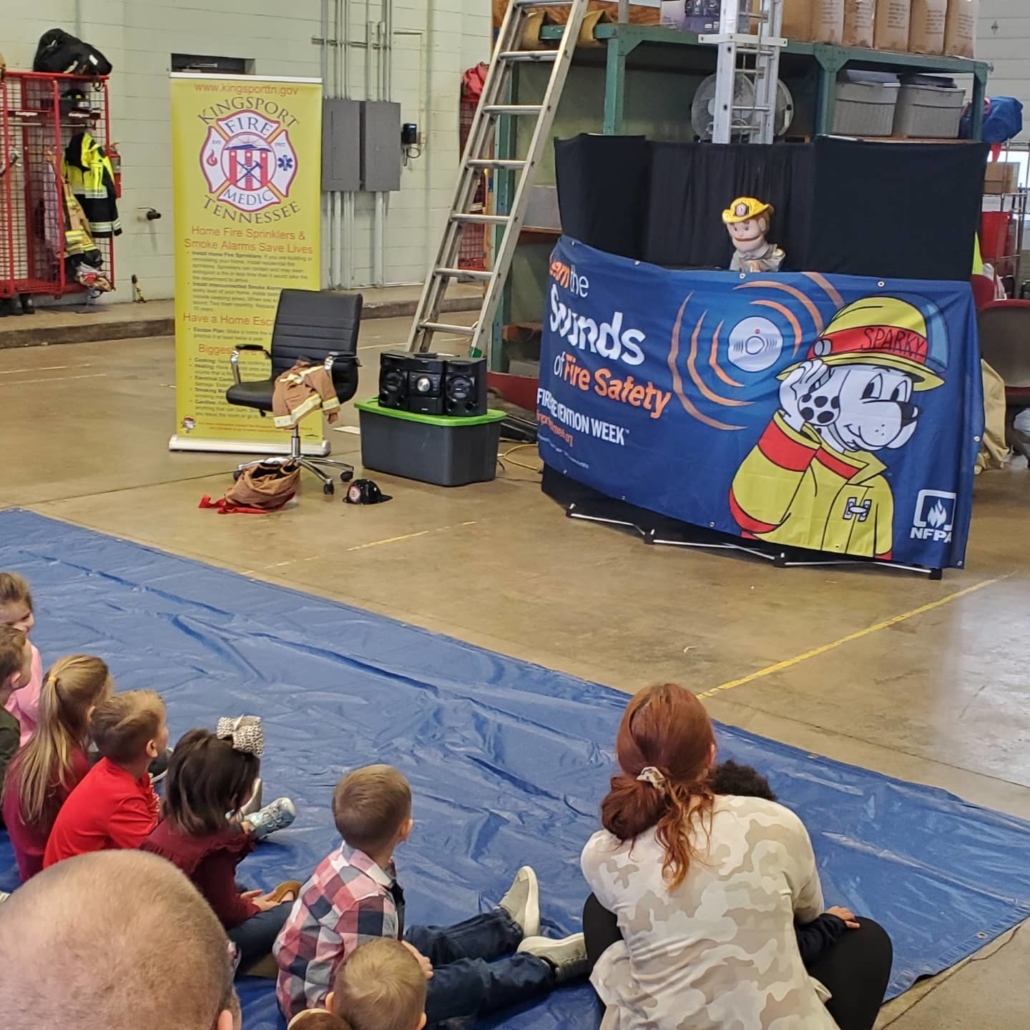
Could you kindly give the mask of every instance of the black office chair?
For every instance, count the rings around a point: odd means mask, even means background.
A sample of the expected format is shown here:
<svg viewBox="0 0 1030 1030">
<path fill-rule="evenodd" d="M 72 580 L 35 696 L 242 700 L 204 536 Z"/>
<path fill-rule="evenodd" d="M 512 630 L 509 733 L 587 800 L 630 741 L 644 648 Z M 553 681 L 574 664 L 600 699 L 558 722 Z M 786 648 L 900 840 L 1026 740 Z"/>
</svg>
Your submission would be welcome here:
<svg viewBox="0 0 1030 1030">
<path fill-rule="evenodd" d="M 256 409 L 264 416 L 271 411 L 275 379 L 302 359 L 311 364 L 323 363 L 332 378 L 338 398 L 342 403 L 352 398 L 357 390 L 360 361 L 356 355 L 363 296 L 291 289 L 281 291 L 269 350 L 256 344 L 237 345 L 230 358 L 234 383 L 226 392 L 227 403 Z M 289 456 L 276 456 L 262 461 L 296 461 L 321 479 L 326 495 L 334 492 L 333 478 L 324 468 L 339 472 L 342 481 L 346 483 L 353 475 L 353 465 L 323 457 L 302 456 L 299 425 L 294 425 Z M 239 354 L 246 351 L 261 351 L 268 357 L 271 367 L 271 377 L 262 380 L 242 381 L 239 369 Z M 241 464 L 241 469 L 258 462 Z"/>
</svg>

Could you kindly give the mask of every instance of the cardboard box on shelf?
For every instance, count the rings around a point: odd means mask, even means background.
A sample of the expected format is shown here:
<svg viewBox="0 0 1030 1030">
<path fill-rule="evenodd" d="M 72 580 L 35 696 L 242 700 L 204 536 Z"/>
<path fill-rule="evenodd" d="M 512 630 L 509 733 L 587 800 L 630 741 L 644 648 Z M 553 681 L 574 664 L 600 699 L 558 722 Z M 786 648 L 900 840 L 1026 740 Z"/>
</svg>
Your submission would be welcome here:
<svg viewBox="0 0 1030 1030">
<path fill-rule="evenodd" d="M 872 48 L 874 43 L 875 0 L 844 0 L 843 46 Z"/>
<path fill-rule="evenodd" d="M 908 48 L 912 0 L 877 0 L 875 14 L 874 47 L 876 49 L 906 52 Z"/>
<path fill-rule="evenodd" d="M 915 53 L 938 55 L 943 54 L 947 13 L 949 4 L 947 0 L 912 0 L 909 39 L 909 51 Z"/>
<path fill-rule="evenodd" d="M 979 0 L 949 0 L 947 14 L 944 44 L 944 53 L 950 56 L 971 58 L 975 57 L 976 30 L 979 13 Z"/>
<path fill-rule="evenodd" d="M 984 194 L 997 195 L 1016 192 L 1020 167 L 1019 162 L 989 162 L 986 166 L 984 188 Z"/>
<path fill-rule="evenodd" d="M 782 35 L 790 39 L 840 45 L 843 39 L 845 0 L 784 0 L 782 30 Z"/>
<path fill-rule="evenodd" d="M 718 32 L 721 18 L 721 0 L 660 0 L 660 24 L 680 30 L 701 34 Z M 748 32 L 749 19 L 744 14 L 751 9 L 751 0 L 740 0 L 739 7 L 742 12 L 737 31 Z"/>
</svg>

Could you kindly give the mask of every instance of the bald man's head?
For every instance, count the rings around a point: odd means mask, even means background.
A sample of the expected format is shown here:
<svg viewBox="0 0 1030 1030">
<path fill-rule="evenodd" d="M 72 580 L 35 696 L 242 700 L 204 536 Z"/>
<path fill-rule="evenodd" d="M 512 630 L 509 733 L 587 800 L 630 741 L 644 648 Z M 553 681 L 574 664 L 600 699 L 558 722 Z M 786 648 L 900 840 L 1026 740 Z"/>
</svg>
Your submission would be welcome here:
<svg viewBox="0 0 1030 1030">
<path fill-rule="evenodd" d="M 163 858 L 134 851 L 104 851 L 79 856 L 59 863 L 37 875 L 0 907 L 0 1004 L 5 1030 L 31 1030 L 48 1025 L 72 1030 L 240 1030 L 239 1006 L 232 985 L 233 970 L 226 936 L 220 922 L 186 877 Z"/>
</svg>

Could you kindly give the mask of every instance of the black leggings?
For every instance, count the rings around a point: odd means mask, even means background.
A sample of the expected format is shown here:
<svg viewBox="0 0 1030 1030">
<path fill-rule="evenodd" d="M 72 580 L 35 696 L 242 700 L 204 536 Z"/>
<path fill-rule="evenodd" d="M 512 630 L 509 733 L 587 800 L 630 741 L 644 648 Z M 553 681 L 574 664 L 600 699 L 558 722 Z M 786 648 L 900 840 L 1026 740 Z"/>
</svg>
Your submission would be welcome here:
<svg viewBox="0 0 1030 1030">
<path fill-rule="evenodd" d="M 885 930 L 872 920 L 860 919 L 860 928 L 844 934 L 826 955 L 809 970 L 810 974 L 824 984 L 833 996 L 826 1007 L 841 1030 L 872 1030 L 886 991 L 890 975 L 893 954 L 891 941 Z M 621 939 L 616 917 L 602 906 L 592 893 L 584 906 L 583 928 L 588 959 L 592 968 L 606 949 Z"/>
</svg>

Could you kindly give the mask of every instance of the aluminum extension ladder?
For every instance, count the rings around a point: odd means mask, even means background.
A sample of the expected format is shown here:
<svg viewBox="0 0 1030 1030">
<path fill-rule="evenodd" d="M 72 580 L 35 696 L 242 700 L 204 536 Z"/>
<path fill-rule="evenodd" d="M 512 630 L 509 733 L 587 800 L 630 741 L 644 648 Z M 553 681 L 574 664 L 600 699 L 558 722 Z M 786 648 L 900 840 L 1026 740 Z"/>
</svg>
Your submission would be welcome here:
<svg viewBox="0 0 1030 1030">
<path fill-rule="evenodd" d="M 719 33 L 701 35 L 698 41 L 718 45 L 717 74 L 712 142 L 729 143 L 735 138 L 746 142 L 771 144 L 774 139 L 780 50 L 788 41 L 781 37 L 784 0 L 757 0 L 753 4 L 742 0 L 721 0 Z M 748 78 L 753 86 L 753 103 L 737 103 L 737 76 Z M 739 30 L 744 19 L 758 30 L 754 33 L 743 33 Z"/>
<path fill-rule="evenodd" d="M 469 351 L 472 355 L 484 354 L 523 223 L 531 181 L 550 141 L 551 128 L 589 0 L 511 0 L 500 29 L 461 161 L 461 167 L 448 220 L 434 262 L 425 283 L 409 336 L 409 351 L 431 352 L 434 333 L 470 336 Z M 474 326 L 453 325 L 440 321 L 441 304 L 450 280 L 481 280 L 487 283 L 479 316 Z M 503 228 L 489 271 L 476 271 L 457 268 L 461 231 L 465 225 L 479 223 Z M 569 18 L 556 50 L 519 50 L 529 12 L 544 7 L 569 7 Z M 508 213 L 486 214 L 471 211 L 479 179 L 484 170 L 517 176 Z M 507 116 L 536 119 L 525 160 L 490 156 L 499 119 Z M 532 105 L 511 103 L 515 65 L 521 62 L 554 63 L 541 103 Z"/>
</svg>

